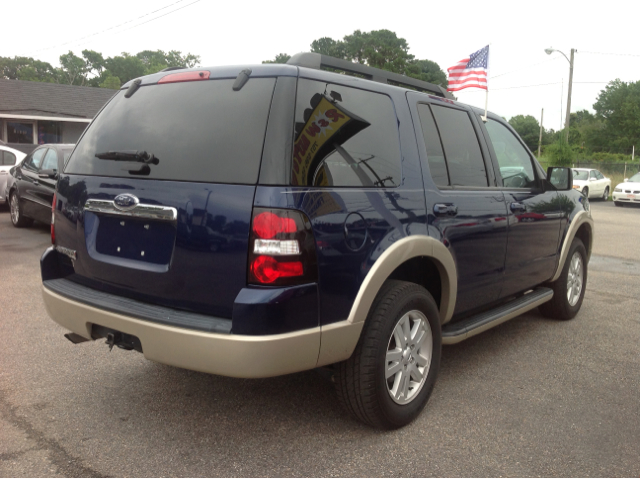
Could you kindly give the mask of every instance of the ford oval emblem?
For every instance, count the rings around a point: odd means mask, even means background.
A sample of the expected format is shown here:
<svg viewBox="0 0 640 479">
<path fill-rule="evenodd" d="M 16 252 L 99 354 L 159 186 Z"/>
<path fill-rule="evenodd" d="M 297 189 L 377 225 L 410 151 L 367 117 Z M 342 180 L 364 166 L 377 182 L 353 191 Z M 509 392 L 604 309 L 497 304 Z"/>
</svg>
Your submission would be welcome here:
<svg viewBox="0 0 640 479">
<path fill-rule="evenodd" d="M 139 203 L 139 199 L 135 196 L 126 192 L 125 194 L 121 194 L 116 196 L 114 200 L 115 207 L 121 210 L 129 210 L 135 208 Z"/>
</svg>

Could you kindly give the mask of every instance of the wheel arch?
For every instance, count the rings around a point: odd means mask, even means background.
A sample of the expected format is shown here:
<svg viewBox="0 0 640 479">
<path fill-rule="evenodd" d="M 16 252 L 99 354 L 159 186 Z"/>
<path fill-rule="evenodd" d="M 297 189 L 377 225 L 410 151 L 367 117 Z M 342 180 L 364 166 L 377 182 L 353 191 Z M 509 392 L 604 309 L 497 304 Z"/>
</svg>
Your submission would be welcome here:
<svg viewBox="0 0 640 479">
<path fill-rule="evenodd" d="M 415 235 L 407 237 L 397 241 L 386 250 L 375 262 L 362 283 L 348 317 L 348 322 L 353 323 L 364 322 L 375 298 L 385 281 L 390 278 L 417 282 L 431 292 L 439 307 L 441 323 L 445 323 L 451 319 L 455 305 L 457 294 L 457 274 L 454 260 L 447 248 L 440 242 L 431 237 Z M 438 277 L 437 283 L 429 274 L 416 274 L 411 272 L 411 267 L 420 265 L 430 268 L 429 273 L 437 271 Z"/>
<path fill-rule="evenodd" d="M 587 263 L 589 260 L 592 252 L 594 223 L 589 211 L 584 210 L 577 213 L 572 219 L 568 227 L 561 247 L 559 260 L 554 274 L 550 282 L 556 281 L 560 275 L 564 266 L 572 242 L 575 237 L 580 238 L 584 245 L 587 252 Z"/>
</svg>

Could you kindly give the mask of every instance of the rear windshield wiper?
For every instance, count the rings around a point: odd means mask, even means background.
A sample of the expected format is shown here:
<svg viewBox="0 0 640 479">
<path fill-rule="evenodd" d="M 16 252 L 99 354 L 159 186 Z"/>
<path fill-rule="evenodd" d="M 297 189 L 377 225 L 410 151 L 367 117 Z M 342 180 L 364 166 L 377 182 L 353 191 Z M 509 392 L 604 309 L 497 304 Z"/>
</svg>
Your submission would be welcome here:
<svg viewBox="0 0 640 479">
<path fill-rule="evenodd" d="M 129 150 L 125 151 L 111 151 L 96 153 L 95 157 L 100 159 L 107 160 L 122 161 L 137 162 L 156 165 L 159 164 L 159 160 L 153 153 L 149 153 L 143 150 Z"/>
</svg>

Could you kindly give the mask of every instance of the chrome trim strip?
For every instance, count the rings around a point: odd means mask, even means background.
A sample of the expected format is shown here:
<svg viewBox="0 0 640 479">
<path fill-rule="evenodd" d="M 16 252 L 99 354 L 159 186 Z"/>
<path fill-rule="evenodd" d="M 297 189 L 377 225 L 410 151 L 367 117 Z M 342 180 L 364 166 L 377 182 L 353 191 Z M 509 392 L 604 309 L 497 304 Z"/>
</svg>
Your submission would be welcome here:
<svg viewBox="0 0 640 479">
<path fill-rule="evenodd" d="M 132 217 L 164 221 L 170 221 L 175 222 L 177 219 L 177 212 L 176 208 L 157 205 L 143 204 L 139 204 L 129 210 L 124 211 L 118 208 L 113 201 L 92 199 L 88 199 L 85 204 L 85 211 L 120 216 Z"/>
</svg>

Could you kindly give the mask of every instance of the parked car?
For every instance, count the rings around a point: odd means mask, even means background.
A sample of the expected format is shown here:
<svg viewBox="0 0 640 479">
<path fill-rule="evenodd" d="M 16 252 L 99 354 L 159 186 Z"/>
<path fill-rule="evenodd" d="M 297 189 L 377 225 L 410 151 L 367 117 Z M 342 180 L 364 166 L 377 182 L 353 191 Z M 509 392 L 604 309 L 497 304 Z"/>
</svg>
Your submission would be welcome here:
<svg viewBox="0 0 640 479">
<path fill-rule="evenodd" d="M 611 188 L 611 179 L 606 177 L 599 171 L 595 169 L 579 168 L 573 168 L 573 188 L 581 191 L 583 195 L 589 198 L 599 198 L 606 201 L 608 199 Z"/>
<path fill-rule="evenodd" d="M 613 200 L 616 206 L 622 206 L 627 203 L 640 203 L 640 173 L 637 173 L 629 178 L 625 178 L 624 182 L 617 185 L 614 190 L 613 195 Z"/>
<path fill-rule="evenodd" d="M 11 174 L 4 189 L 5 196 L 9 201 L 12 224 L 16 227 L 30 226 L 36 220 L 46 223 L 50 223 L 52 218 L 52 205 L 57 179 L 74 146 L 73 144 L 46 144 L 38 147 L 25 157 L 22 162 L 11 169 Z"/>
<path fill-rule="evenodd" d="M 5 144 L 0 144 L 0 205 L 7 204 L 8 199 L 5 193 L 5 191 L 10 174 L 10 169 L 23 160 L 25 156 L 25 154 L 19 151 L 3 145 Z"/>
<path fill-rule="evenodd" d="M 396 428 L 411 422 L 425 406 L 437 379 L 442 344 L 455 344 L 536 307 L 549 318 L 570 319 L 578 313 L 584 297 L 593 225 L 588 201 L 573 188 L 570 168 L 550 168 L 546 173 L 511 126 L 499 116 L 458 102 L 440 86 L 314 53 L 296 54 L 286 65 L 233 66 L 165 71 L 128 82 L 95 118 L 77 144 L 58 182 L 51 245 L 41 259 L 44 301 L 51 318 L 71 332 L 65 336 L 74 343 L 104 338 L 110 347 L 141 351 L 149 360 L 208 373 L 247 378 L 276 376 L 321 367 L 328 368 L 342 403 L 357 418 L 379 428 Z M 357 77 L 325 71 L 322 67 L 346 70 Z"/>
</svg>

